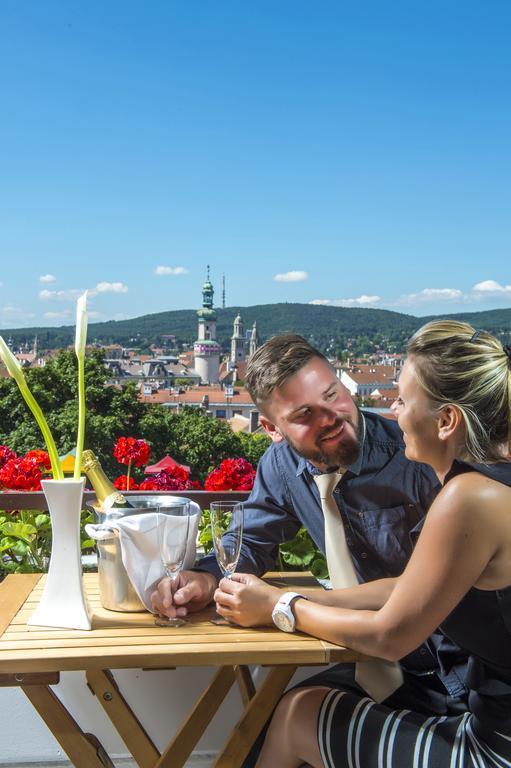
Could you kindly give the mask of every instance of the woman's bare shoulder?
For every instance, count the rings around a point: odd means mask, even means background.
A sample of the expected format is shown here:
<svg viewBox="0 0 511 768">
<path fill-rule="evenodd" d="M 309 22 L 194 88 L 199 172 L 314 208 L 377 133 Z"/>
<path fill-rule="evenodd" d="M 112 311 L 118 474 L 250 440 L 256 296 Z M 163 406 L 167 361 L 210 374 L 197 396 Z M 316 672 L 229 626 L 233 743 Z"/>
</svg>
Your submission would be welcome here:
<svg viewBox="0 0 511 768">
<path fill-rule="evenodd" d="M 482 516 L 493 513 L 500 508 L 509 510 L 511 502 L 511 487 L 507 486 L 502 483 L 479 472 L 473 471 L 457 475 L 448 481 L 438 495 L 432 506 L 432 511 L 436 507 L 437 513 L 445 514 L 461 512 L 465 515 L 470 511 Z"/>
</svg>

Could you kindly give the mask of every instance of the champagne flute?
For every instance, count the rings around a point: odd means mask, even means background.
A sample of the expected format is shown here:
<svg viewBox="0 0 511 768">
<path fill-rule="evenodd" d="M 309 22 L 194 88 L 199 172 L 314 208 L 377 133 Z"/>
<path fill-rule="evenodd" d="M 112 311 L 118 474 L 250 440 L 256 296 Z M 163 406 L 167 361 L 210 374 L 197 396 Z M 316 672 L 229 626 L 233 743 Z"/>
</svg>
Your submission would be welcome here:
<svg viewBox="0 0 511 768">
<path fill-rule="evenodd" d="M 217 562 L 224 577 L 231 578 L 236 569 L 240 553 L 242 540 L 244 516 L 244 502 L 225 501 L 211 502 L 210 509 L 210 515 L 212 535 Z"/>
<path fill-rule="evenodd" d="M 158 505 L 156 515 L 157 532 L 160 558 L 166 574 L 174 584 L 183 566 L 186 555 L 190 524 L 190 502 L 183 503 L 166 506 Z M 178 617 L 170 617 L 155 615 L 155 625 L 165 627 L 179 627 L 185 624 L 185 620 Z"/>
<path fill-rule="evenodd" d="M 240 502 L 219 501 L 210 503 L 210 517 L 213 543 L 217 562 L 224 577 L 231 578 L 236 569 L 239 557 L 242 539 L 244 511 L 244 504 Z M 217 625 L 229 625 L 228 621 L 217 613 L 210 623 Z"/>
</svg>

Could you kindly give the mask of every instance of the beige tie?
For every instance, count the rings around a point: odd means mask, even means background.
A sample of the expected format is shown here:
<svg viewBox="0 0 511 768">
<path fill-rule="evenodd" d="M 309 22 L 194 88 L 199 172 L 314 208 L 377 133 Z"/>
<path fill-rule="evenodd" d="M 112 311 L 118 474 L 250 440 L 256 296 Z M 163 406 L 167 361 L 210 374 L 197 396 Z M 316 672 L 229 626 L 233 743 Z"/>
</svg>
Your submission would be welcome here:
<svg viewBox="0 0 511 768">
<path fill-rule="evenodd" d="M 330 579 L 332 586 L 337 589 L 351 587 L 357 585 L 358 581 L 350 552 L 348 547 L 342 518 L 333 495 L 333 491 L 342 477 L 342 473 L 332 472 L 313 476 L 319 490 L 324 518 L 325 536 L 325 550 Z M 380 703 L 390 696 L 404 682 L 400 664 L 383 660 L 372 660 L 356 663 L 355 680 L 368 694 L 375 702 Z"/>
</svg>

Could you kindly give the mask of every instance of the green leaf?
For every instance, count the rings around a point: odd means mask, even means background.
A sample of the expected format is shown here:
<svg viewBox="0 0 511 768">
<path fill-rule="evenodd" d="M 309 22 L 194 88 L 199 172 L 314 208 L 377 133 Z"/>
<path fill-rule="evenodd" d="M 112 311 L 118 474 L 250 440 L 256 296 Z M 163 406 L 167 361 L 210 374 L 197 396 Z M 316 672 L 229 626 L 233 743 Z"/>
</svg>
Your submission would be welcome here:
<svg viewBox="0 0 511 768">
<path fill-rule="evenodd" d="M 33 541 L 34 537 L 37 533 L 37 529 L 31 524 L 18 522 L 8 522 L 3 524 L 1 529 L 3 534 L 17 538 L 26 542 L 29 544 Z"/>
<path fill-rule="evenodd" d="M 34 520 L 34 524 L 38 530 L 49 528 L 51 528 L 50 516 L 47 514 L 37 514 Z"/>
<path fill-rule="evenodd" d="M 327 579 L 329 574 L 326 559 L 322 556 L 320 556 L 315 559 L 310 568 L 311 572 L 315 578 L 322 579 Z"/>
<path fill-rule="evenodd" d="M 292 548 L 286 550 L 282 545 L 280 550 L 281 556 L 285 563 L 296 568 L 305 569 L 309 567 L 313 560 L 315 555 L 315 551 L 311 549 L 307 542 L 300 541 L 295 543 Z"/>
<path fill-rule="evenodd" d="M 31 550 L 29 544 L 20 539 L 15 541 L 11 548 L 10 548 L 13 553 L 18 556 L 23 557 L 29 554 Z"/>
</svg>

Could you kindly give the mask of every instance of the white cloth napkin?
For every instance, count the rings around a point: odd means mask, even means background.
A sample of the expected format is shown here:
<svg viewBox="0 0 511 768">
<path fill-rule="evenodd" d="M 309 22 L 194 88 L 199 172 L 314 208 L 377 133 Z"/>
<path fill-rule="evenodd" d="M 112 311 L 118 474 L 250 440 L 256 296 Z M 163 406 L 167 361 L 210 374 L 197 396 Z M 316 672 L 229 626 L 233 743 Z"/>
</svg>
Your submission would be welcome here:
<svg viewBox="0 0 511 768">
<path fill-rule="evenodd" d="M 98 541 L 119 537 L 123 565 L 137 594 L 147 610 L 151 611 L 150 597 L 160 579 L 165 575 L 163 566 L 160 558 L 156 524 L 156 513 L 149 512 L 141 514 L 108 519 L 103 524 L 87 524 L 84 528 L 90 537 Z M 195 561 L 198 528 L 201 512 L 199 505 L 190 501 L 190 515 L 187 550 L 183 567 L 184 569 L 192 567 Z M 185 525 L 183 516 L 167 516 L 174 518 L 173 526 Z"/>
</svg>

